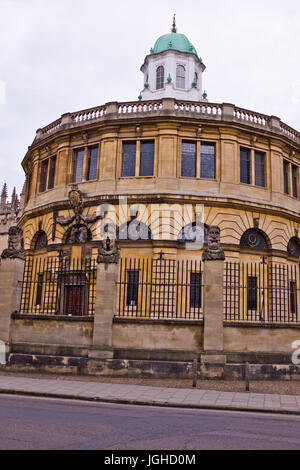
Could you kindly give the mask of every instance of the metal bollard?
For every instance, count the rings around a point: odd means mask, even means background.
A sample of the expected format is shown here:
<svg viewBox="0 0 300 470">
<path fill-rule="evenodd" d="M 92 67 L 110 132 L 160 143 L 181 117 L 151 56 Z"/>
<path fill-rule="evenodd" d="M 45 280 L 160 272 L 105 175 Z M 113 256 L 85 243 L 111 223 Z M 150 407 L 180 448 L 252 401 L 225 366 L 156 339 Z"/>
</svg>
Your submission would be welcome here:
<svg viewBox="0 0 300 470">
<path fill-rule="evenodd" d="M 198 361 L 199 360 L 195 359 L 193 361 L 193 388 L 196 388 L 197 386 L 197 367 Z"/>
</svg>

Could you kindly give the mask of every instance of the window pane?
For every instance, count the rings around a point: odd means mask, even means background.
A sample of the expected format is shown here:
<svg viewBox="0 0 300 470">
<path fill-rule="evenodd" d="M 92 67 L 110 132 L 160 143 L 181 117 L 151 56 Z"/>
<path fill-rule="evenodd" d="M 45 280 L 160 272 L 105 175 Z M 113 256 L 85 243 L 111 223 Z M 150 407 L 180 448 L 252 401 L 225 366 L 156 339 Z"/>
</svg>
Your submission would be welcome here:
<svg viewBox="0 0 300 470">
<path fill-rule="evenodd" d="M 196 143 L 182 142 L 181 168 L 181 176 L 186 177 L 196 177 Z"/>
<path fill-rule="evenodd" d="M 139 275 L 139 271 L 137 270 L 129 270 L 127 273 L 127 303 L 126 301 L 127 306 L 137 306 L 138 302 L 138 291 Z"/>
<path fill-rule="evenodd" d="M 195 273 L 191 272 L 190 275 L 190 308 L 201 308 L 201 300 L 202 302 L 201 295 L 201 273 Z"/>
<path fill-rule="evenodd" d="M 40 192 L 42 192 L 46 190 L 47 179 L 48 167 L 48 160 L 42 162 L 41 170 L 40 183 Z"/>
<path fill-rule="evenodd" d="M 247 306 L 248 310 L 252 310 L 256 311 L 257 309 L 257 277 L 252 276 L 248 276 L 247 293 Z"/>
<path fill-rule="evenodd" d="M 163 66 L 159 66 L 156 71 L 156 89 L 160 89 L 164 88 L 164 68 Z"/>
<path fill-rule="evenodd" d="M 50 164 L 49 181 L 48 185 L 48 189 L 52 189 L 54 186 L 55 177 L 56 161 L 56 157 L 52 158 L 51 157 Z"/>
<path fill-rule="evenodd" d="M 288 176 L 289 170 L 289 166 L 288 162 L 284 161 L 283 165 L 284 177 L 284 192 L 287 194 L 289 194 L 289 174 Z"/>
<path fill-rule="evenodd" d="M 265 156 L 264 154 L 259 152 L 255 152 L 255 185 L 258 186 L 264 187 L 265 185 Z"/>
<path fill-rule="evenodd" d="M 136 158 L 136 142 L 130 143 L 123 142 L 123 148 L 122 169 L 122 176 L 124 177 L 128 177 L 135 176 Z"/>
<path fill-rule="evenodd" d="M 43 274 L 38 274 L 37 285 L 36 301 L 36 305 L 41 305 L 42 299 L 43 281 Z"/>
<path fill-rule="evenodd" d="M 297 286 L 295 281 L 290 281 L 290 313 L 295 314 L 296 312 L 296 302 L 297 302 L 296 298 L 297 290 Z"/>
<path fill-rule="evenodd" d="M 179 88 L 185 88 L 185 70 L 184 66 L 180 65 L 178 65 L 176 71 L 176 87 Z"/>
<path fill-rule="evenodd" d="M 243 183 L 250 184 L 250 151 L 242 149 L 240 151 L 240 182 Z"/>
<path fill-rule="evenodd" d="M 84 152 L 84 150 L 83 149 L 79 150 L 76 150 L 75 153 L 74 175 L 73 181 L 75 182 L 79 182 L 82 181 L 83 173 Z"/>
<path fill-rule="evenodd" d="M 94 180 L 97 178 L 97 174 L 98 154 L 98 147 L 94 147 L 89 149 L 88 171 L 88 180 Z"/>
<path fill-rule="evenodd" d="M 154 172 L 154 141 L 148 142 L 142 142 L 141 145 L 140 166 L 140 176 L 153 176 Z"/>
<path fill-rule="evenodd" d="M 298 179 L 297 175 L 298 171 L 298 167 L 293 165 L 292 168 L 292 175 L 293 193 L 293 197 L 298 197 L 298 187 L 297 189 L 298 183 L 297 184 Z"/>
<path fill-rule="evenodd" d="M 207 178 L 214 179 L 215 177 L 215 146 L 210 144 L 201 144 L 201 148 L 200 169 L 200 177 L 203 178 Z"/>
</svg>

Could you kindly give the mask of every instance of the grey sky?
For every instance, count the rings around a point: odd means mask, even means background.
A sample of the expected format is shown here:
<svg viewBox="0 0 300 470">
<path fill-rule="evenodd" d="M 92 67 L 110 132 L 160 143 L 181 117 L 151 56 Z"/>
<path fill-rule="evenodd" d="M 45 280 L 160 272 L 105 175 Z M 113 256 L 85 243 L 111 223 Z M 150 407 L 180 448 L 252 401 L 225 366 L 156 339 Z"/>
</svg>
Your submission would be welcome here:
<svg viewBox="0 0 300 470">
<path fill-rule="evenodd" d="M 11 193 L 14 184 L 20 192 L 24 177 L 20 163 L 33 139 L 37 128 L 45 126 L 66 112 L 79 110 L 113 101 L 136 100 L 142 87 L 143 77 L 139 70 L 146 55 L 158 37 L 170 31 L 173 12 L 177 15 L 178 32 L 185 33 L 195 47 L 207 67 L 204 76 L 204 88 L 207 92 L 209 101 L 218 102 L 229 102 L 248 109 L 278 116 L 287 124 L 300 131 L 300 0 L 209 0 L 191 0 L 187 3 L 180 0 L 153 0 L 146 2 L 135 0 L 15 0 L 0 0 L 0 189 L 6 180 Z M 6 103 L 1 104 L 3 100 L 3 81 L 6 89 Z"/>
</svg>

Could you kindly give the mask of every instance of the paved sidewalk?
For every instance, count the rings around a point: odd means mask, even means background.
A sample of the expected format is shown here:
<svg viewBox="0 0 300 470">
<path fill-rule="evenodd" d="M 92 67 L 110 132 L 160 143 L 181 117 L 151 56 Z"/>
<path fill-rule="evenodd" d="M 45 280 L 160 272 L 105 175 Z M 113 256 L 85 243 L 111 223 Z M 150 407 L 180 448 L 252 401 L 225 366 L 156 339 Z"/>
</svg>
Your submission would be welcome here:
<svg viewBox="0 0 300 470">
<path fill-rule="evenodd" d="M 0 376 L 0 394 L 6 393 L 13 394 L 59 398 L 67 398 L 116 403 L 195 408 L 255 411 L 300 414 L 300 396 L 273 394 L 266 394 L 216 391 L 181 388 L 168 388 L 127 384 L 64 380 L 60 380 L 6 376 Z"/>
</svg>

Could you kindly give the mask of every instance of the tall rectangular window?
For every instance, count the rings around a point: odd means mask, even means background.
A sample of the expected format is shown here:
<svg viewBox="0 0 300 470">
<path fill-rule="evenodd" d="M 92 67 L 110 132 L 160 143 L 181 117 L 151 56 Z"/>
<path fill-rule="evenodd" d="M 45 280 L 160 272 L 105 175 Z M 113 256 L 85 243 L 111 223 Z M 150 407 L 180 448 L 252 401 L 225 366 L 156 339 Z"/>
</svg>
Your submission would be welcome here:
<svg viewBox="0 0 300 470">
<path fill-rule="evenodd" d="M 128 270 L 127 273 L 127 297 L 126 302 L 127 306 L 137 306 L 138 302 L 138 297 L 139 277 L 139 271 L 137 270 Z"/>
<path fill-rule="evenodd" d="M 255 276 L 248 276 L 247 291 L 247 309 L 251 311 L 256 311 L 257 309 L 258 302 L 257 293 L 257 277 Z"/>
<path fill-rule="evenodd" d="M 54 186 L 55 179 L 56 161 L 56 157 L 54 157 L 50 159 L 49 177 L 48 185 L 48 189 L 52 189 Z"/>
<path fill-rule="evenodd" d="M 255 152 L 255 184 L 256 186 L 265 187 L 265 154 L 260 152 Z"/>
<path fill-rule="evenodd" d="M 196 143 L 188 142 L 182 142 L 181 163 L 181 176 L 184 177 L 196 177 Z"/>
<path fill-rule="evenodd" d="M 83 178 L 83 173 L 84 153 L 84 149 L 79 149 L 81 150 L 75 150 L 74 172 L 73 182 L 81 182 Z"/>
<path fill-rule="evenodd" d="M 44 192 L 46 190 L 47 186 L 48 165 L 49 161 L 47 160 L 45 161 L 43 161 L 41 165 L 40 186 L 40 192 Z"/>
<path fill-rule="evenodd" d="M 298 196 L 298 167 L 294 165 L 292 165 L 292 181 L 293 197 L 297 198 Z"/>
<path fill-rule="evenodd" d="M 88 159 L 88 172 L 87 179 L 89 180 L 93 180 L 97 179 L 98 156 L 98 147 L 91 147 L 93 148 L 89 148 Z"/>
<path fill-rule="evenodd" d="M 297 302 L 296 298 L 297 292 L 296 281 L 290 281 L 290 312 L 291 314 L 295 314 L 297 309 L 296 310 Z"/>
<path fill-rule="evenodd" d="M 215 145 L 213 144 L 201 144 L 200 166 L 200 177 L 203 178 L 214 179 L 215 177 Z"/>
<path fill-rule="evenodd" d="M 284 186 L 284 192 L 287 194 L 289 194 L 289 163 L 286 161 L 284 161 L 283 164 L 283 168 Z"/>
<path fill-rule="evenodd" d="M 250 184 L 250 151 L 246 149 L 240 149 L 240 181 L 241 183 Z"/>
<path fill-rule="evenodd" d="M 201 273 L 191 272 L 190 275 L 190 308 L 201 308 L 202 304 L 201 286 L 202 282 L 202 277 Z"/>
<path fill-rule="evenodd" d="M 37 284 L 36 301 L 36 305 L 38 305 L 40 306 L 42 302 L 42 298 L 43 282 L 43 274 L 38 274 Z"/>
<path fill-rule="evenodd" d="M 140 163 L 140 176 L 153 176 L 154 172 L 154 141 L 144 141 L 146 142 L 141 142 Z"/>
<path fill-rule="evenodd" d="M 136 158 L 136 142 L 123 142 L 122 166 L 122 177 L 131 177 L 135 176 Z"/>
</svg>

